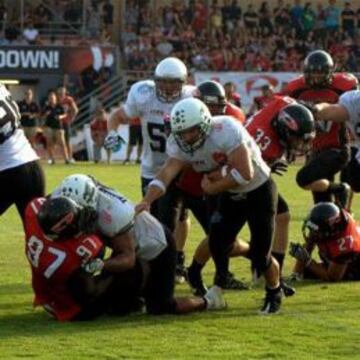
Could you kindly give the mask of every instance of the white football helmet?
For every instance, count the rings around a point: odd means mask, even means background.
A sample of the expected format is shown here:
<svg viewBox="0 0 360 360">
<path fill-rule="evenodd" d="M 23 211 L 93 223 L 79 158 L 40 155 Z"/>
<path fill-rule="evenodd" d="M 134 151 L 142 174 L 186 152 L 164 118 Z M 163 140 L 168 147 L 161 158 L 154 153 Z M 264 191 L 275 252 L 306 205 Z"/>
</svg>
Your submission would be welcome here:
<svg viewBox="0 0 360 360">
<path fill-rule="evenodd" d="M 69 176 L 65 178 L 61 184 L 59 190 L 59 195 L 71 198 L 73 200 L 80 206 L 88 206 L 94 209 L 98 208 L 97 207 L 97 202 L 99 194 L 98 188 L 94 180 L 90 177 L 86 175 L 80 174 L 75 174 Z"/>
<path fill-rule="evenodd" d="M 211 129 L 212 117 L 210 112 L 206 105 L 203 102 L 196 98 L 187 98 L 178 102 L 172 109 L 170 122 L 171 126 L 171 131 L 179 147 L 185 152 L 193 152 L 201 147 L 210 133 Z M 198 128 L 198 136 L 190 142 L 190 143 L 184 139 L 184 133 L 195 128 Z"/>
<path fill-rule="evenodd" d="M 173 57 L 169 57 L 164 59 L 156 66 L 154 79 L 156 87 L 156 94 L 159 100 L 166 102 L 173 102 L 180 98 L 183 84 L 187 81 L 187 69 L 185 65 L 182 61 L 177 58 Z"/>
</svg>

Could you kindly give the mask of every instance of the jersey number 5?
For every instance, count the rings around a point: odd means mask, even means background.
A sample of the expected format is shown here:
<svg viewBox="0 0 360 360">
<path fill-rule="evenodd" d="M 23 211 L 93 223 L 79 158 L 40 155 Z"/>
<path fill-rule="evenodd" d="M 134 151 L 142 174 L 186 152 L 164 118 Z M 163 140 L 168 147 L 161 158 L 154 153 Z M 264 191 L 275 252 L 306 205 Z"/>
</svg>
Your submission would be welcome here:
<svg viewBox="0 0 360 360">
<path fill-rule="evenodd" d="M 156 151 L 158 152 L 165 153 L 166 147 L 166 143 L 165 128 L 164 124 L 151 123 L 147 123 L 147 128 L 150 139 L 151 140 L 150 145 L 152 151 Z"/>
</svg>

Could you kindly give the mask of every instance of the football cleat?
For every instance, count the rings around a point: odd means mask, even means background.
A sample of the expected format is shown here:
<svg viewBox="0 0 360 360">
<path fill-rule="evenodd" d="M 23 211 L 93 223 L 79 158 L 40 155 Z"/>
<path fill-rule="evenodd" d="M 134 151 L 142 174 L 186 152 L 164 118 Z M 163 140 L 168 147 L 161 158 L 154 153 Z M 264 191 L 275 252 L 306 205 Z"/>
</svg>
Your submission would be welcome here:
<svg viewBox="0 0 360 360">
<path fill-rule="evenodd" d="M 296 272 L 292 272 L 288 278 L 288 281 L 291 282 L 301 282 L 303 279 L 303 274 Z"/>
<path fill-rule="evenodd" d="M 223 284 L 223 289 L 230 290 L 249 290 L 249 286 L 243 282 L 235 278 L 234 276 L 235 275 L 230 272 L 228 272 L 228 273 L 225 280 Z"/>
<path fill-rule="evenodd" d="M 282 292 L 280 286 L 277 291 L 275 290 L 266 290 L 266 294 L 263 306 L 260 311 L 260 314 L 265 315 L 278 313 L 280 310 L 282 299 Z"/>
<path fill-rule="evenodd" d="M 296 289 L 287 284 L 284 279 L 281 279 L 280 281 L 280 285 L 283 292 L 285 296 L 286 297 L 290 297 L 296 294 Z"/>
<path fill-rule="evenodd" d="M 222 289 L 215 285 L 209 289 L 204 296 L 204 298 L 206 301 L 208 310 L 218 310 L 225 309 L 227 306 L 225 299 L 223 297 Z"/>
<path fill-rule="evenodd" d="M 177 266 L 176 264 L 175 275 L 175 282 L 178 284 L 183 284 L 185 281 L 187 277 L 187 272 L 186 267 L 182 264 L 178 264 Z"/>
<path fill-rule="evenodd" d="M 195 296 L 204 296 L 208 290 L 203 281 L 202 276 L 200 271 L 199 271 L 194 270 L 191 266 L 187 269 L 187 280 Z"/>
</svg>

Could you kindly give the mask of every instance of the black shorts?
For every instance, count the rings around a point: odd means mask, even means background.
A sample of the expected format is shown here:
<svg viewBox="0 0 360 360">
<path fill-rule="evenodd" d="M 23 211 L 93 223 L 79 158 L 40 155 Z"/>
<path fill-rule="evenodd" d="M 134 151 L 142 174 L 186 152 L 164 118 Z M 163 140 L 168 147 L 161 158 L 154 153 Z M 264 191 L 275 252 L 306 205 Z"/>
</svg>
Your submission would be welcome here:
<svg viewBox="0 0 360 360">
<path fill-rule="evenodd" d="M 130 125 L 129 128 L 129 144 L 132 146 L 141 145 L 143 144 L 142 129 L 141 125 Z"/>
<path fill-rule="evenodd" d="M 150 274 L 145 288 L 144 295 L 147 313 L 156 315 L 163 314 L 170 314 L 176 312 L 176 304 L 174 299 L 176 252 L 175 241 L 172 235 L 168 229 L 164 228 L 166 235 L 168 246 L 154 259 L 149 262 L 150 268 Z"/>
<path fill-rule="evenodd" d="M 4 213 L 11 205 L 15 204 L 21 217 L 23 218 L 25 209 L 29 202 L 36 197 L 40 197 L 45 195 L 45 177 L 39 161 L 33 161 L 19 166 L 2 171 L 0 171 L 0 215 Z"/>
<path fill-rule="evenodd" d="M 289 212 L 289 208 L 287 203 L 285 199 L 284 199 L 280 193 L 278 193 L 277 210 L 277 215 L 283 214 Z"/>
<path fill-rule="evenodd" d="M 352 190 L 356 192 L 360 192 L 360 164 L 358 160 L 356 158 L 356 154 L 360 151 L 357 147 L 352 147 L 351 150 L 351 158 L 348 164 L 343 170 L 341 173 L 341 180 L 342 182 L 346 182 L 351 186 Z"/>
<path fill-rule="evenodd" d="M 218 199 L 218 196 L 194 196 L 187 193 L 181 190 L 182 204 L 183 208 L 191 211 L 198 222 L 202 228 L 205 234 L 209 234 L 211 216 L 213 212 L 216 208 Z"/>
<path fill-rule="evenodd" d="M 327 179 L 333 181 L 336 174 L 343 169 L 344 169 L 348 162 L 350 157 L 350 155 L 348 147 L 343 147 L 345 148 L 339 149 L 334 148 L 312 153 L 305 165 L 301 168 L 297 174 L 296 179 L 297 182 L 300 187 L 304 187 L 318 180 L 323 179 Z"/>
<path fill-rule="evenodd" d="M 180 189 L 176 185 L 177 179 L 175 179 L 168 187 L 165 194 L 153 203 L 150 210 L 151 214 L 159 220 L 163 224 L 172 232 L 175 230 L 175 226 L 178 218 L 181 205 L 181 193 Z M 141 178 L 142 192 L 143 196 L 146 194 L 147 188 L 152 179 Z"/>
<path fill-rule="evenodd" d="M 232 194 L 227 192 L 220 195 L 218 207 L 216 211 L 212 215 L 210 228 L 209 239 L 210 250 L 216 266 L 216 278 L 215 283 L 220 286 L 223 286 L 228 272 L 229 262 L 229 254 L 231 251 L 237 235 L 247 221 L 250 231 L 250 246 L 249 257 L 252 262 L 252 267 L 259 275 L 265 271 L 271 263 L 271 250 L 278 194 L 276 186 L 271 178 L 261 186 L 245 195 L 244 199 L 239 200 L 235 200 Z"/>
</svg>

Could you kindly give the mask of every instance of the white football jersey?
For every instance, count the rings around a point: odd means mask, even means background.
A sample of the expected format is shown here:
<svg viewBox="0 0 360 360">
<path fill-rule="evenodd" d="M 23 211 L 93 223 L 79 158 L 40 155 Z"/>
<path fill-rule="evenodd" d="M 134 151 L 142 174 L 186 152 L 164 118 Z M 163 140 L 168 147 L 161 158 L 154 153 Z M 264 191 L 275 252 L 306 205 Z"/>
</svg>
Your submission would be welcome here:
<svg viewBox="0 0 360 360">
<path fill-rule="evenodd" d="M 212 128 L 202 147 L 197 150 L 192 154 L 183 152 L 172 135 L 168 138 L 167 151 L 169 156 L 189 163 L 195 171 L 203 173 L 209 172 L 219 168 L 227 163 L 227 156 L 241 144 L 245 144 L 250 151 L 252 161 L 254 168 L 254 176 L 248 185 L 238 187 L 228 191 L 236 193 L 247 193 L 257 188 L 268 180 L 270 175 L 270 170 L 262 158 L 260 149 L 244 127 L 240 123 L 229 116 L 216 116 L 212 118 Z"/>
<path fill-rule="evenodd" d="M 4 142 L 0 144 L 0 171 L 16 167 L 21 165 L 38 159 L 37 155 L 26 138 L 22 129 L 17 128 Z M 16 102 L 12 100 L 11 95 L 7 89 L 2 85 L 0 85 L 0 120 L 4 118 L 10 111 L 12 119 L 15 119 L 15 126 L 17 126 L 20 119 L 20 115 L 17 106 Z M 0 127 L 0 136 L 5 136 L 11 133 L 14 125 L 12 122 L 8 121 Z"/>
<path fill-rule="evenodd" d="M 141 166 L 141 173 L 142 177 L 150 179 L 154 178 L 156 174 L 167 158 L 166 151 L 166 138 L 164 126 L 164 118 L 170 114 L 175 102 L 166 103 L 159 100 L 156 95 L 155 83 L 151 80 L 146 80 L 135 83 L 131 88 L 123 108 L 128 117 L 139 117 L 141 120 L 143 140 L 143 152 Z M 183 86 L 181 99 L 192 96 L 195 88 L 190 85 Z"/>
<path fill-rule="evenodd" d="M 355 90 L 349 91 L 341 95 L 339 99 L 339 103 L 346 108 L 349 115 L 349 120 L 346 124 L 349 129 L 353 135 L 357 144 L 360 145 L 360 90 Z"/>
<path fill-rule="evenodd" d="M 118 234 L 124 233 L 133 227 L 134 229 L 136 254 L 138 258 L 149 261 L 153 259 L 161 253 L 166 248 L 167 244 L 165 233 L 163 228 L 159 221 L 154 218 L 149 212 L 143 212 L 135 216 L 134 205 L 125 197 L 119 193 L 111 189 L 99 187 L 99 196 L 97 209 L 98 213 L 98 230 L 107 237 L 112 237 Z"/>
</svg>

